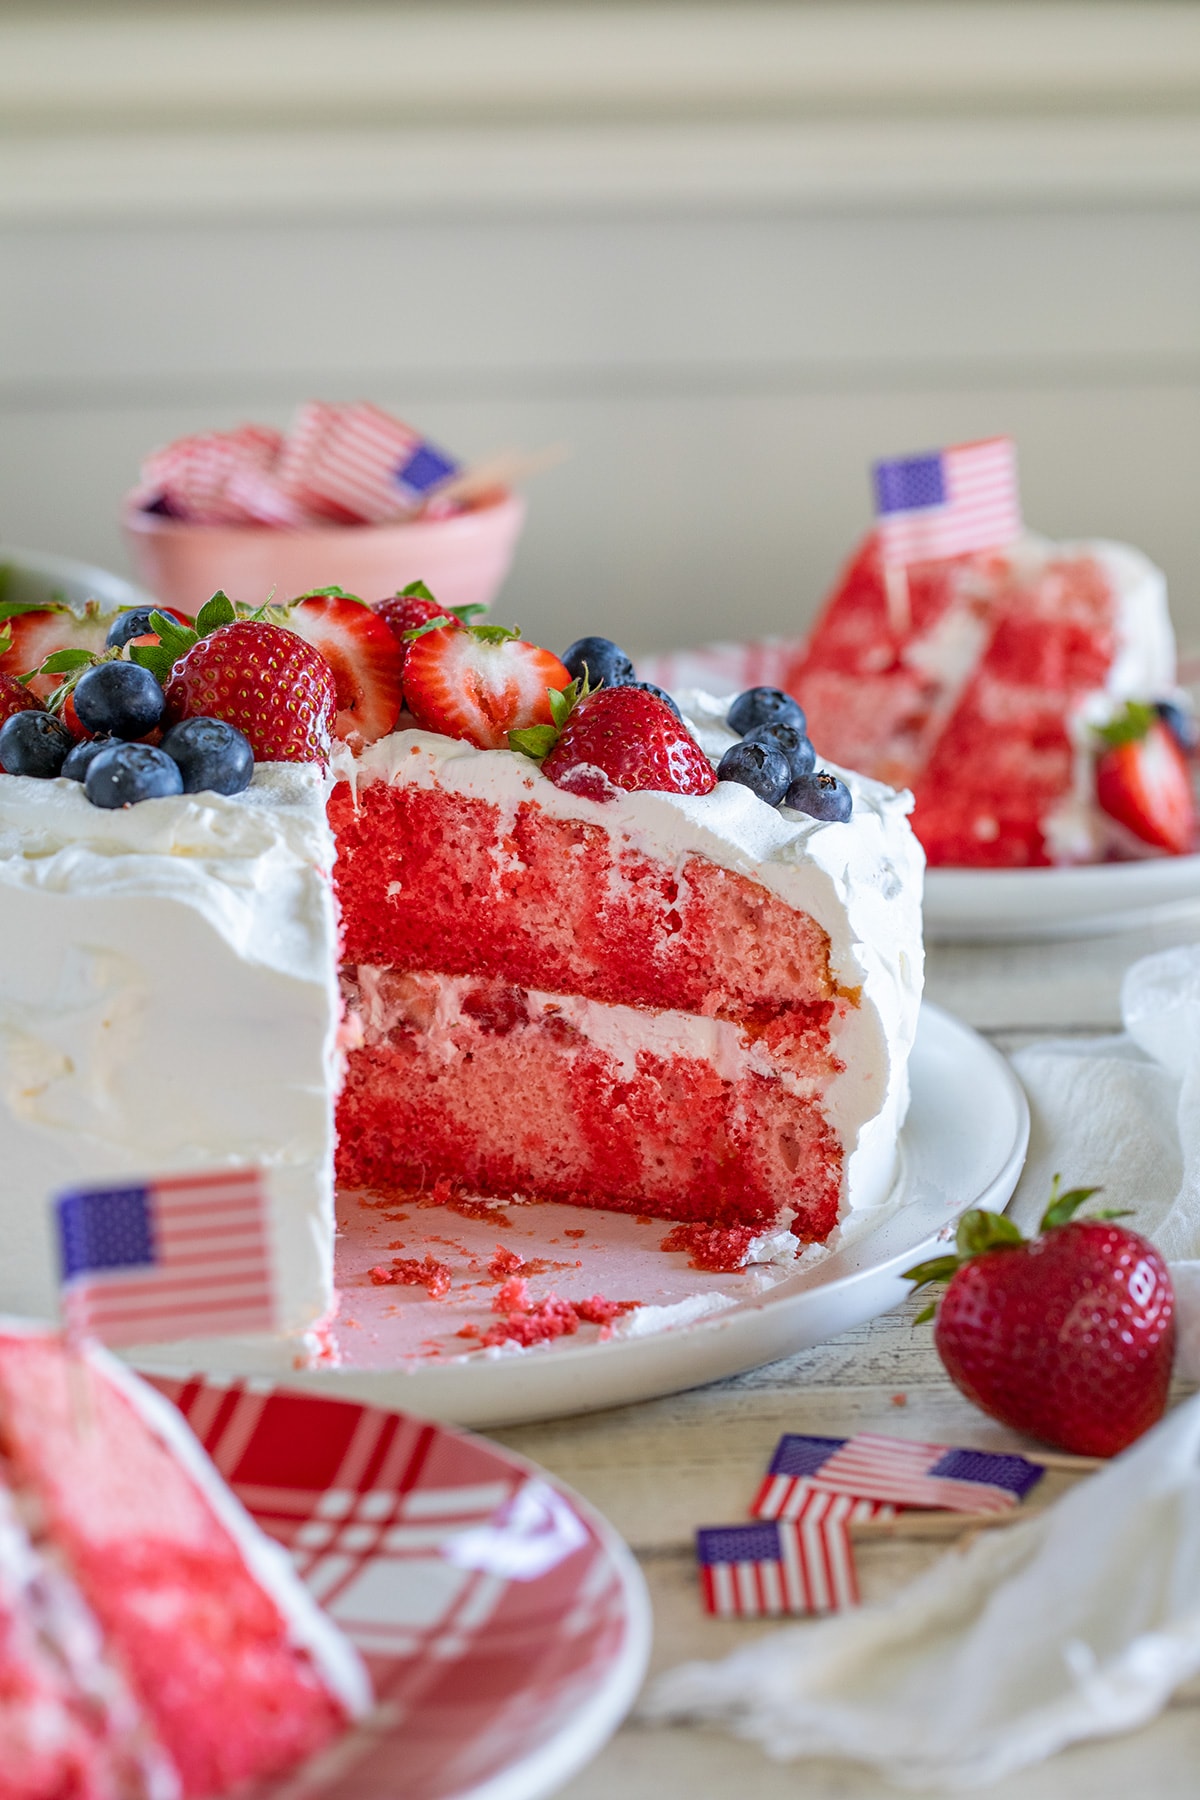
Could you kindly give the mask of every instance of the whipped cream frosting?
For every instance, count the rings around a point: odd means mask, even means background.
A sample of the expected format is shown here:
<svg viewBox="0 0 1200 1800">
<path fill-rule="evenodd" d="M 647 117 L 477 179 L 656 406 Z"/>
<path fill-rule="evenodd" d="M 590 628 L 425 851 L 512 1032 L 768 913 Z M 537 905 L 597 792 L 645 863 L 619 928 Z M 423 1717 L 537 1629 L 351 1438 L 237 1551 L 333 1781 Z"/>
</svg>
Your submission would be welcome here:
<svg viewBox="0 0 1200 1800">
<path fill-rule="evenodd" d="M 797 812 L 769 807 L 742 785 L 723 781 L 708 795 L 691 796 L 645 791 L 600 803 L 558 788 L 528 758 L 505 751 L 480 751 L 470 744 L 413 729 L 396 733 L 369 747 L 359 759 L 339 758 L 338 772 L 358 787 L 380 780 L 440 788 L 490 803 L 510 817 L 531 800 L 553 817 L 596 823 L 633 850 L 681 869 L 696 854 L 754 880 L 818 923 L 829 935 L 831 972 L 841 988 L 861 989 L 861 1000 L 836 1021 L 834 1049 L 847 1067 L 827 1086 L 823 1110 L 844 1146 L 843 1211 L 859 1212 L 884 1203 L 893 1183 L 897 1135 L 908 1105 L 907 1064 L 916 1028 L 923 977 L 921 917 L 923 854 L 907 820 L 912 798 L 850 771 L 838 770 L 854 796 L 853 816 L 846 823 L 820 822 Z M 724 722 L 728 703 L 698 691 L 676 696 L 687 722 L 714 763 L 737 738 Z M 591 1028 L 620 1033 L 620 1022 L 592 1019 Z"/>
<path fill-rule="evenodd" d="M 111 812 L 91 806 L 77 782 L 0 777 L 0 1189 L 6 1250 L 0 1261 L 0 1308 L 51 1318 L 57 1310 L 57 1267 L 50 1234 L 49 1197 L 72 1185 L 253 1161 L 267 1169 L 282 1329 L 294 1335 L 317 1323 L 332 1307 L 333 1101 L 338 1075 L 337 928 L 329 876 L 335 849 L 325 820 L 326 778 L 316 767 L 261 765 L 245 794 L 170 797 Z"/>
</svg>

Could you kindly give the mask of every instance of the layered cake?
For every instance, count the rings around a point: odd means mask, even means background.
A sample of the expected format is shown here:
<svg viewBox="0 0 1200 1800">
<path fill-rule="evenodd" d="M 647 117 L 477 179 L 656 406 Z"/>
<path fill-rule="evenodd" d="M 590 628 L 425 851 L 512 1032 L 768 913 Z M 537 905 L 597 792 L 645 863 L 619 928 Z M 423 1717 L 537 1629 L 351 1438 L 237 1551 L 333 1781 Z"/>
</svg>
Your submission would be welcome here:
<svg viewBox="0 0 1200 1800">
<path fill-rule="evenodd" d="M 174 1408 L 102 1352 L 70 1353 L 59 1340 L 0 1320 L 0 1793 L 8 1800 L 214 1800 L 264 1779 L 288 1774 L 331 1742 L 371 1703 L 367 1678 L 356 1653 L 308 1596 L 281 1550 L 266 1539 L 229 1491 Z"/>
<path fill-rule="evenodd" d="M 466 626 L 433 610 L 422 627 L 399 617 L 403 690 L 389 716 L 376 688 L 357 708 L 288 664 L 287 702 L 267 695 L 266 652 L 322 659 L 290 624 L 229 621 L 170 653 L 161 748 L 100 735 L 84 744 L 84 781 L 29 773 L 0 776 L 0 989 L 5 1207 L 14 1249 L 0 1275 L 3 1304 L 46 1313 L 55 1299 L 44 1198 L 77 1181 L 252 1161 L 268 1169 L 282 1307 L 278 1359 L 313 1351 L 333 1308 L 333 1184 L 561 1201 L 822 1244 L 850 1218 L 884 1204 L 891 1188 L 921 987 L 921 854 L 907 821 L 908 798 L 853 773 L 817 771 L 799 708 L 784 696 L 745 696 L 742 716 L 697 693 L 671 698 L 560 660 L 498 628 Z M 183 791 L 197 744 L 176 737 L 219 716 L 224 732 L 258 736 L 248 781 Z M 96 696 L 138 686 L 124 656 L 89 667 L 73 693 L 80 720 L 112 728 Z M 0 731 L 4 767 L 44 753 L 54 725 L 12 718 Z M 310 760 L 273 760 L 282 719 Z"/>
</svg>

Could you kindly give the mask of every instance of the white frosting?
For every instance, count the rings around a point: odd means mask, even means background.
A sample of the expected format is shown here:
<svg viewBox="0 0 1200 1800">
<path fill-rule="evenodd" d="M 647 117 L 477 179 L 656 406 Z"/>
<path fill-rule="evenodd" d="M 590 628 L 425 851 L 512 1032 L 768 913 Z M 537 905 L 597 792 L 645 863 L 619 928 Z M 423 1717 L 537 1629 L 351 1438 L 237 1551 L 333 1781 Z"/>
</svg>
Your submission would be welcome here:
<svg viewBox="0 0 1200 1800">
<path fill-rule="evenodd" d="M 336 922 L 328 877 L 334 849 L 324 816 L 325 778 L 315 767 L 264 765 L 245 794 L 230 799 L 211 794 L 154 800 L 116 812 L 94 808 L 77 782 L 0 777 L 0 1168 L 3 1172 L 5 1253 L 0 1262 L 0 1307 L 47 1317 L 56 1311 L 57 1271 L 49 1234 L 48 1197 L 72 1184 L 242 1163 L 262 1164 L 268 1171 L 282 1323 L 288 1333 L 302 1333 L 332 1307 L 332 1100 L 337 1074 Z"/>
<path fill-rule="evenodd" d="M 908 1103 L 907 1063 L 915 1033 L 923 976 L 921 909 L 923 855 L 907 821 L 912 799 L 867 778 L 839 769 L 854 795 L 853 814 L 846 823 L 823 822 L 767 805 L 738 783 L 723 782 L 703 797 L 638 791 L 601 804 L 558 788 L 529 759 L 503 751 L 481 752 L 470 744 L 419 731 L 401 731 L 378 742 L 341 770 L 359 786 L 382 780 L 437 788 L 492 803 L 508 816 L 531 800 L 551 816 L 601 824 L 615 839 L 680 871 L 693 854 L 751 878 L 821 926 L 829 936 L 831 973 L 841 987 L 861 990 L 860 1005 L 847 1008 L 835 1024 L 834 1050 L 847 1066 L 826 1088 L 824 1111 L 844 1147 L 843 1207 L 864 1208 L 882 1205 L 892 1186 L 897 1137 Z M 726 703 L 700 693 L 683 693 L 679 703 L 703 747 L 715 762 L 736 737 L 725 725 Z M 620 1021 L 600 1028 L 596 1014 L 586 1013 L 595 1028 L 621 1033 Z M 682 1029 L 671 1015 L 663 1030 Z"/>
</svg>

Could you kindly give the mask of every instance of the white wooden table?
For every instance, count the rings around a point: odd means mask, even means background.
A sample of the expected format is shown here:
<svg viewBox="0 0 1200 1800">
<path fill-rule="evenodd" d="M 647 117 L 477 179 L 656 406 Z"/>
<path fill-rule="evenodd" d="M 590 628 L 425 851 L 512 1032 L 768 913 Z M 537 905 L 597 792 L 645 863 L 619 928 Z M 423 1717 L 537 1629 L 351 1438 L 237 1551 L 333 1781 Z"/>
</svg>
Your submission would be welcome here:
<svg viewBox="0 0 1200 1800">
<path fill-rule="evenodd" d="M 693 1548 L 695 1527 L 741 1520 L 776 1441 L 783 1430 L 841 1436 L 863 1429 L 989 1448 L 1019 1447 L 1020 1441 L 978 1413 L 944 1378 L 927 1327 L 912 1328 L 912 1303 L 819 1348 L 737 1378 L 663 1400 L 496 1433 L 501 1441 L 537 1460 L 592 1501 L 625 1537 L 641 1563 L 653 1599 L 655 1632 L 652 1672 L 691 1657 L 714 1658 L 776 1626 L 714 1621 L 700 1610 Z M 1192 915 L 1118 936 L 1000 946 L 949 945 L 930 948 L 927 994 L 1009 1051 L 1040 1036 L 1101 1033 L 1117 1028 L 1119 979 L 1130 962 L 1153 949 L 1200 939 L 1200 906 Z M 563 1792 L 565 1800 L 782 1800 L 881 1800 L 897 1792 L 866 1770 L 826 1761 L 775 1765 L 755 1748 L 708 1729 L 629 1726 Z M 1200 1680 L 1181 1692 L 1162 1717 L 1140 1732 L 1079 1747 L 986 1791 L 993 1800 L 1126 1800 L 1131 1793 L 1163 1800 L 1193 1800 L 1200 1791 L 1200 1687 Z M 919 1542 L 890 1541 L 859 1547 L 857 1555 L 864 1600 L 884 1597 L 942 1552 Z M 1071 1478 L 1047 1477 L 1049 1499 Z"/>
</svg>

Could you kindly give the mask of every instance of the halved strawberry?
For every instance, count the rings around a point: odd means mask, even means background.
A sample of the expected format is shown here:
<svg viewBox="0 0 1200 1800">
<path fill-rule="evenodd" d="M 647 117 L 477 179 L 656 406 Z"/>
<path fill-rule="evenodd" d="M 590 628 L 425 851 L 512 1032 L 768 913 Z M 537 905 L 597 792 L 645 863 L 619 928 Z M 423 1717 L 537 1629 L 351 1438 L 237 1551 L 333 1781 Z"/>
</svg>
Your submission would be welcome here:
<svg viewBox="0 0 1200 1800">
<path fill-rule="evenodd" d="M 343 593 L 319 593 L 300 599 L 288 614 L 288 626 L 320 652 L 333 670 L 337 691 L 337 709 L 333 733 L 357 751 L 394 730 L 403 702 L 402 676 L 405 657 L 404 648 L 383 618 L 361 601 Z"/>
<path fill-rule="evenodd" d="M 1152 707 L 1130 702 L 1122 715 L 1099 732 L 1103 746 L 1097 758 L 1095 777 L 1096 797 L 1101 808 L 1144 842 L 1174 855 L 1184 854 L 1196 848 L 1197 816 L 1188 763 L 1179 745 Z"/>
<path fill-rule="evenodd" d="M 65 605 L 56 603 L 36 608 L 0 607 L 0 616 L 8 630 L 7 647 L 0 644 L 0 674 L 20 676 L 38 669 L 48 656 L 59 650 L 75 647 L 100 653 L 104 650 L 107 625 L 96 602 L 88 602 L 84 618 L 79 617 Z M 35 675 L 28 690 L 44 701 L 60 683 L 55 674 Z"/>
<path fill-rule="evenodd" d="M 404 667 L 404 693 L 409 708 L 424 729 L 491 749 L 507 748 L 508 732 L 553 723 L 548 691 L 569 688 L 571 677 L 555 654 L 520 639 L 517 630 L 494 626 L 455 626 L 425 631 L 411 642 Z"/>
</svg>

